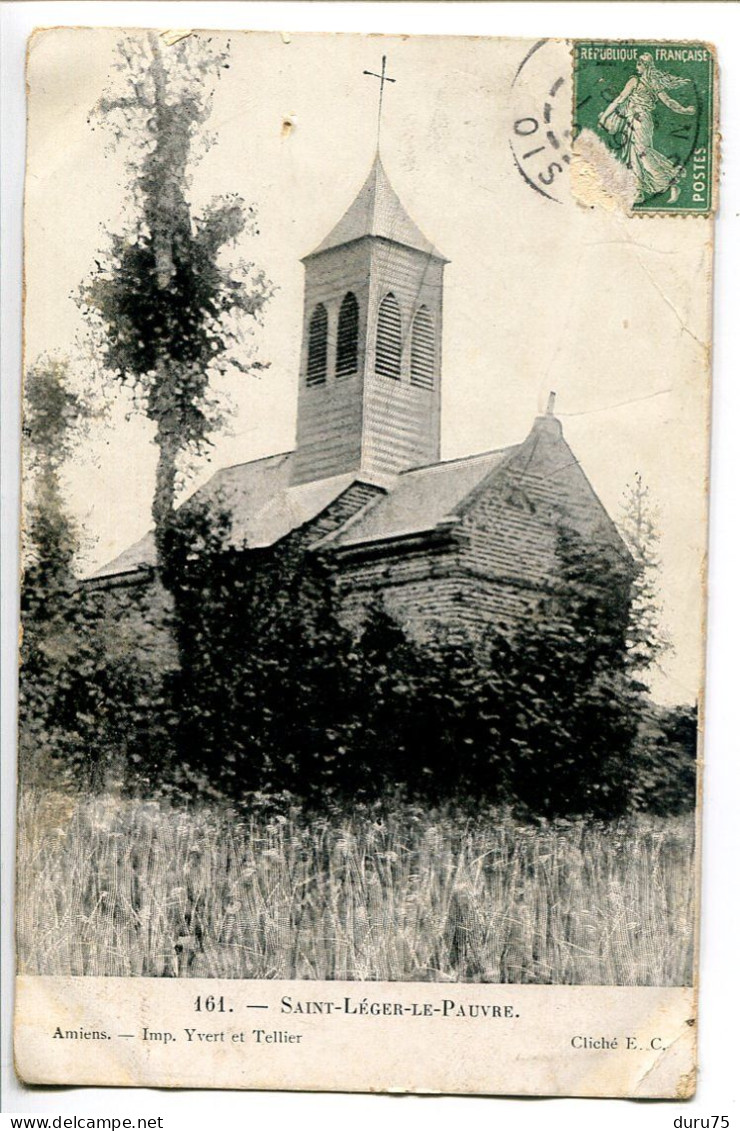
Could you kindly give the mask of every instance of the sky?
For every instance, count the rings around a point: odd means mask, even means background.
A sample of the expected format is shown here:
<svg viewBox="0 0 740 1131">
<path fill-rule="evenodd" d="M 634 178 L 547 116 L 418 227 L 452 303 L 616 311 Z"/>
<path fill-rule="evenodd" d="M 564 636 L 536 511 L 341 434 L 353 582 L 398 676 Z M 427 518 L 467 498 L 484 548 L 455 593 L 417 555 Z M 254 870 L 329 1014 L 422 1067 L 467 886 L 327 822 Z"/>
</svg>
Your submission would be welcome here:
<svg viewBox="0 0 740 1131">
<path fill-rule="evenodd" d="M 559 130 L 569 125 L 569 45 L 554 41 L 528 57 L 533 41 L 230 32 L 230 67 L 218 81 L 209 128 L 216 142 L 192 172 L 193 208 L 218 195 L 236 191 L 258 209 L 259 232 L 239 250 L 266 270 L 276 289 L 252 343 L 269 368 L 258 378 L 229 377 L 222 384 L 235 409 L 228 434 L 218 438 L 209 463 L 193 467 L 189 490 L 222 466 L 293 448 L 302 309 L 303 269 L 299 259 L 318 244 L 347 208 L 367 176 L 376 145 L 377 82 L 361 72 L 379 69 L 382 53 L 396 82 L 385 90 L 381 150 L 387 173 L 413 219 L 445 256 L 442 458 L 452 458 L 520 442 L 554 389 L 566 438 L 609 512 L 617 518 L 625 488 L 640 473 L 659 511 L 665 625 L 675 645 L 654 679 L 653 694 L 668 702 L 696 700 L 703 666 L 702 575 L 705 535 L 711 248 L 711 221 L 701 218 L 629 216 L 574 200 L 565 171 L 553 187 L 554 201 L 532 190 L 517 170 L 511 148 L 522 158 L 522 131 L 542 121 L 542 106 L 557 77 L 565 78 L 553 113 Z M 126 172 L 104 129 L 87 119 L 112 76 L 118 31 L 57 30 L 38 34 L 30 52 L 28 168 L 26 190 L 26 361 L 51 350 L 78 357 L 82 319 L 75 298 L 109 232 L 123 227 L 126 202 Z M 148 429 L 119 399 L 105 425 L 95 426 L 67 476 L 70 497 L 86 538 L 85 561 L 91 568 L 111 559 L 148 529 L 156 452 Z"/>
</svg>

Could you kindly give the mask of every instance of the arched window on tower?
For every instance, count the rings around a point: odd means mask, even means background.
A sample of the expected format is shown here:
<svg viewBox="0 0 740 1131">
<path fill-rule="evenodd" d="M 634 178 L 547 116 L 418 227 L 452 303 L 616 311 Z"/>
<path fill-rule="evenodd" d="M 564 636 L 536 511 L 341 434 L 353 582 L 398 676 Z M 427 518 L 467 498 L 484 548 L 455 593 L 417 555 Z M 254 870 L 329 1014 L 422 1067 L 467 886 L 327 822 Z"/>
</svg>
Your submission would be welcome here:
<svg viewBox="0 0 740 1131">
<path fill-rule="evenodd" d="M 412 329 L 411 354 L 411 383 L 415 386 L 432 389 L 434 384 L 435 362 L 435 346 L 434 323 L 431 315 L 427 307 L 422 306 L 418 311 L 414 319 Z"/>
<path fill-rule="evenodd" d="M 320 384 L 325 382 L 327 374 L 328 319 L 326 307 L 320 303 L 315 308 L 310 318 L 308 337 L 307 386 L 311 386 Z"/>
<path fill-rule="evenodd" d="M 401 372 L 402 337 L 400 308 L 392 291 L 384 297 L 379 307 L 376 341 L 375 373 L 400 380 Z"/>
<path fill-rule="evenodd" d="M 358 360 L 359 305 L 353 292 L 348 292 L 342 301 L 339 313 L 337 337 L 336 368 L 336 377 L 344 377 L 356 373 Z"/>
</svg>

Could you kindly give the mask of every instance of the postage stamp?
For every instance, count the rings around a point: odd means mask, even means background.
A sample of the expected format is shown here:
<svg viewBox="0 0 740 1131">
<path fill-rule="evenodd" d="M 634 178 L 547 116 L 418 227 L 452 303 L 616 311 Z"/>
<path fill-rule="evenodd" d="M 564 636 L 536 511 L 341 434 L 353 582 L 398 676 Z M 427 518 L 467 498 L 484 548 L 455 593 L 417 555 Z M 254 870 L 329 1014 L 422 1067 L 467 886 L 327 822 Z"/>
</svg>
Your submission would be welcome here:
<svg viewBox="0 0 740 1131">
<path fill-rule="evenodd" d="M 575 47 L 573 131 L 575 138 L 589 131 L 610 151 L 612 157 L 627 171 L 633 211 L 652 213 L 707 213 L 714 209 L 714 83 L 715 61 L 712 46 L 703 43 L 577 41 Z"/>
</svg>

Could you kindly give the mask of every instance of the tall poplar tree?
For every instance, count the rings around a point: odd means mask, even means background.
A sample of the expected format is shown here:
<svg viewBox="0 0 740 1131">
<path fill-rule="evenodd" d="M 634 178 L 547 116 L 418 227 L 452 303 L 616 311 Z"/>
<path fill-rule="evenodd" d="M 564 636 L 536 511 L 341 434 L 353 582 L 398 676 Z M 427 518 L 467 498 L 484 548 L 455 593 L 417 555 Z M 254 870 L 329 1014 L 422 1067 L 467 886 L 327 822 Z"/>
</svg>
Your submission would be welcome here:
<svg viewBox="0 0 740 1131">
<path fill-rule="evenodd" d="M 203 131 L 211 110 L 214 85 L 228 65 L 228 49 L 218 50 L 209 39 L 194 33 L 169 46 L 154 31 L 141 38 L 129 37 L 119 45 L 117 89 L 100 100 L 95 114 L 112 132 L 116 146 L 124 149 L 130 174 L 130 221 L 125 231 L 115 234 L 81 295 L 85 314 L 102 332 L 102 362 L 115 381 L 132 392 L 137 407 L 154 425 L 158 455 L 152 511 L 158 562 L 163 583 L 171 589 L 168 571 L 178 479 L 185 455 L 202 452 L 223 420 L 210 383 L 215 375 L 234 367 L 246 373 L 263 367 L 243 348 L 245 331 L 253 327 L 271 291 L 263 272 L 243 259 L 228 267 L 220 261 L 223 249 L 254 227 L 255 213 L 237 193 L 216 200 L 200 214 L 194 214 L 188 193 L 192 167 L 209 142 Z"/>
</svg>

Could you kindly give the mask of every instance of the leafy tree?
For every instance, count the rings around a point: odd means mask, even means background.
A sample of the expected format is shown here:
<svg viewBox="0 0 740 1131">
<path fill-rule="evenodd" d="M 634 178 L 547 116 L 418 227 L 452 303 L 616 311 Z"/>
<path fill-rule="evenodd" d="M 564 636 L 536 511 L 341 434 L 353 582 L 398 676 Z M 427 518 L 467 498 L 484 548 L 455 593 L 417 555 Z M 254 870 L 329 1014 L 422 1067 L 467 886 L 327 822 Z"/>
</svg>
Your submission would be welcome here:
<svg viewBox="0 0 740 1131">
<path fill-rule="evenodd" d="M 559 574 L 551 592 L 546 595 L 510 640 L 494 635 L 489 655 L 495 710 L 495 730 L 506 777 L 506 791 L 534 814 L 551 815 L 585 812 L 608 818 L 628 807 L 632 778 L 632 749 L 640 716 L 642 687 L 630 674 L 627 653 L 631 590 L 631 569 L 612 547 L 588 544 L 574 531 L 562 527 L 558 539 Z"/>
<path fill-rule="evenodd" d="M 77 529 L 65 508 L 60 478 L 63 465 L 78 444 L 81 431 L 90 415 L 90 408 L 81 395 L 73 389 L 67 361 L 56 357 L 43 357 L 27 370 L 24 380 L 24 404 L 23 421 L 24 459 L 28 497 L 26 509 L 27 537 L 25 548 L 28 577 L 34 569 L 43 570 L 48 590 L 54 585 L 68 586 L 72 561 L 78 545 Z"/>
<path fill-rule="evenodd" d="M 366 798 L 390 790 L 433 802 L 451 796 L 515 802 L 526 812 L 548 815 L 578 812 L 609 816 L 626 809 L 632 784 L 632 750 L 642 703 L 642 688 L 630 673 L 626 653 L 630 613 L 631 569 L 612 548 L 595 548 L 565 528 L 559 533 L 560 581 L 513 636 L 491 630 L 484 646 L 452 639 L 441 630 L 423 645 L 410 640 L 379 603 L 369 609 L 361 633 L 344 627 L 331 572 L 294 537 L 269 550 L 242 554 L 232 545 L 228 516 L 189 505 L 179 511 L 177 570 L 181 668 L 179 675 L 180 770 L 204 786 L 234 796 L 249 790 L 296 793 L 315 803 L 334 797 Z"/>
<path fill-rule="evenodd" d="M 665 708 L 644 699 L 634 751 L 633 805 L 663 815 L 687 811 L 695 805 L 696 781 L 697 717 L 696 707 L 680 706 Z M 672 646 L 663 624 L 663 608 L 659 593 L 659 580 L 661 564 L 659 515 L 641 475 L 637 473 L 624 495 L 620 528 L 635 563 L 627 641 L 628 666 L 635 678 L 644 681 L 650 670 Z"/>
<path fill-rule="evenodd" d="M 79 544 L 77 528 L 67 510 L 62 483 L 64 464 L 73 455 L 93 414 L 89 399 L 76 390 L 67 362 L 45 357 L 29 368 L 24 381 L 24 573 L 21 587 L 20 770 L 22 782 L 82 787 L 101 786 L 113 772 L 130 784 L 141 772 L 166 761 L 168 717 L 161 697 L 161 663 L 152 663 L 152 632 L 156 627 L 147 594 L 128 591 L 126 595 L 126 615 L 115 634 L 109 631 L 110 618 L 115 615 L 115 596 L 78 584 L 74 571 Z"/>
<path fill-rule="evenodd" d="M 48 773 L 55 746 L 56 721 L 51 706 L 60 675 L 77 645 L 70 609 L 74 589 L 73 564 L 78 547 L 78 531 L 66 508 L 61 483 L 62 467 L 75 447 L 90 410 L 82 397 L 73 390 L 67 362 L 56 357 L 44 357 L 28 368 L 24 381 L 23 437 L 24 441 L 24 488 L 25 492 L 23 549 L 24 567 L 21 589 L 22 640 L 20 693 L 21 749 L 21 778 L 42 778 Z"/>
<path fill-rule="evenodd" d="M 680 706 L 664 707 L 650 703 L 643 714 L 635 748 L 635 778 L 633 790 L 633 804 L 636 809 L 668 816 L 692 811 L 696 804 L 697 744 L 697 711 L 695 707 Z"/>
<path fill-rule="evenodd" d="M 241 348 L 237 357 L 235 347 L 244 345 L 245 318 L 255 324 L 271 290 L 262 272 L 243 260 L 224 267 L 220 253 L 245 231 L 254 229 L 255 214 L 237 194 L 213 202 L 202 214 L 194 215 L 188 196 L 189 174 L 196 157 L 194 142 L 206 123 L 211 109 L 213 83 L 228 65 L 228 50 L 217 51 L 208 39 L 193 34 L 164 49 L 160 37 L 151 31 L 145 39 L 127 38 L 120 46 L 119 89 L 100 100 L 96 113 L 130 155 L 132 214 L 128 229 L 111 237 L 110 249 L 81 293 L 84 312 L 101 333 L 103 364 L 119 384 L 132 392 L 137 408 L 154 424 L 158 458 L 152 511 L 161 579 L 168 589 L 173 585 L 168 567 L 177 485 L 184 454 L 202 452 L 223 419 L 210 387 L 213 376 L 231 366 L 246 373 L 262 367 Z"/>
<path fill-rule="evenodd" d="M 331 580 L 320 563 L 307 554 L 299 539 L 287 539 L 276 548 L 244 554 L 232 545 L 229 516 L 217 507 L 208 509 L 193 502 L 178 511 L 173 546 L 176 618 L 181 664 L 176 690 L 181 775 L 205 789 L 237 795 L 253 789 L 274 793 L 288 789 L 306 795 L 335 788 L 345 778 L 348 731 L 362 725 L 357 703 L 352 637 L 337 619 Z"/>
<path fill-rule="evenodd" d="M 366 723 L 361 732 L 370 776 L 380 773 L 383 781 L 411 797 L 438 802 L 449 796 L 499 798 L 501 778 L 496 746 L 490 734 L 488 673 L 481 654 L 472 641 L 456 639 L 438 625 L 423 644 L 409 640 L 397 623 L 378 605 L 371 609 L 357 649 L 363 669 L 361 685 L 366 689 L 364 700 Z"/>
</svg>

